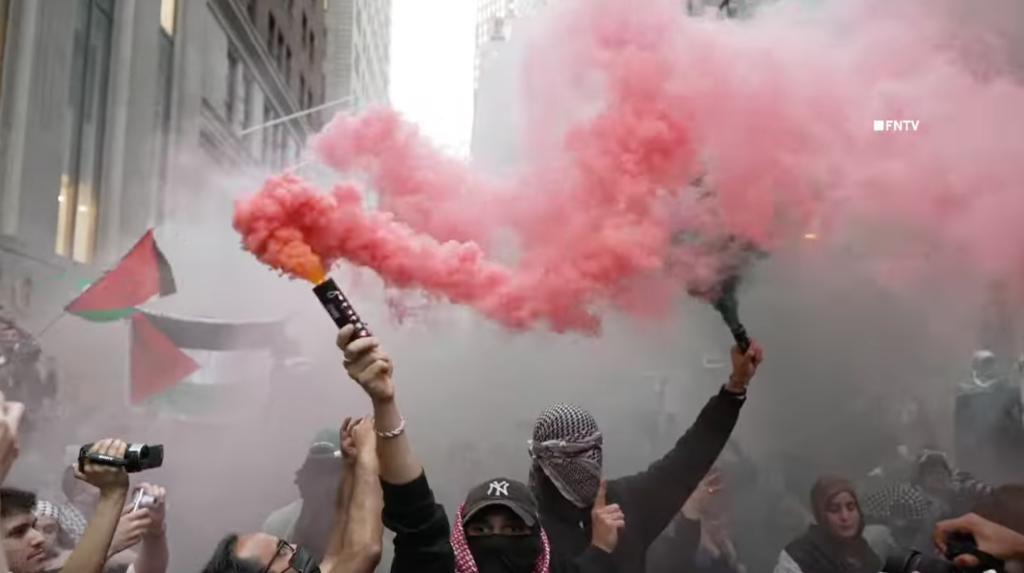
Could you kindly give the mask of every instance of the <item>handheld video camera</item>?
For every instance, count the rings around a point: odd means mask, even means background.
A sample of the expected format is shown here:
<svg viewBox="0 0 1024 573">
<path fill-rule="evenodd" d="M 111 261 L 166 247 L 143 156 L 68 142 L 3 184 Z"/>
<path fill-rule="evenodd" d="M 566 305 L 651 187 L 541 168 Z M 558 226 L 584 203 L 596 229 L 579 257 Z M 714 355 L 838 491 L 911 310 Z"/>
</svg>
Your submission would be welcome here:
<svg viewBox="0 0 1024 573">
<path fill-rule="evenodd" d="M 92 443 L 81 446 L 78 457 L 78 466 L 80 471 L 84 471 L 84 465 L 86 461 L 98 464 L 119 467 L 123 467 L 127 473 L 136 473 L 141 471 L 160 467 L 163 461 L 163 445 L 129 444 L 123 459 L 115 458 L 107 455 L 96 453 L 89 453 L 94 444 Z"/>
<path fill-rule="evenodd" d="M 969 534 L 951 534 L 947 540 L 947 550 L 945 558 L 927 556 L 914 549 L 897 551 L 889 555 L 882 570 L 883 573 L 985 573 L 991 571 L 1004 572 L 1005 564 L 997 558 L 979 550 L 973 536 Z M 967 554 L 974 555 L 980 563 L 976 568 L 964 569 L 956 566 L 952 562 L 956 557 Z"/>
</svg>

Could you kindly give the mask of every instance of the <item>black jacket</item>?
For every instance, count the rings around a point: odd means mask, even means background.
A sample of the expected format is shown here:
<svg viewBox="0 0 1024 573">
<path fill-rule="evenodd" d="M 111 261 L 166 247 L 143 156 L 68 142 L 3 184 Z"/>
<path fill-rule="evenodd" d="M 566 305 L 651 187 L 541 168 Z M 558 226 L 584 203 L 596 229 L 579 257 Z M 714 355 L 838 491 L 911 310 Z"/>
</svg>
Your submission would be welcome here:
<svg viewBox="0 0 1024 573">
<path fill-rule="evenodd" d="M 382 482 L 384 502 L 383 519 L 385 526 L 395 533 L 394 546 L 394 557 L 390 573 L 453 573 L 455 569 L 454 553 L 450 543 L 450 526 L 443 507 L 436 502 L 425 475 L 421 474 L 419 478 L 405 485 L 394 485 Z M 612 555 L 589 545 L 576 556 L 551 556 L 550 573 L 612 573 L 616 571 Z"/>
<path fill-rule="evenodd" d="M 671 521 L 713 465 L 727 442 L 736 423 L 745 398 L 728 392 L 723 388 L 704 408 L 692 426 L 677 442 L 673 449 L 642 472 L 607 482 L 607 502 L 619 504 L 625 515 L 626 527 L 620 536 L 617 548 L 613 555 L 618 573 L 636 573 L 645 571 L 647 549 Z M 549 535 L 553 555 L 562 558 L 580 555 L 590 544 L 590 510 L 577 508 L 562 496 L 549 480 L 541 478 L 536 490 L 543 525 Z"/>
<path fill-rule="evenodd" d="M 450 527 L 443 506 L 437 504 L 424 473 L 415 480 L 405 485 L 393 485 L 382 481 L 384 503 L 383 512 L 383 524 L 394 533 L 394 556 L 391 568 L 391 573 L 453 573 L 455 569 L 454 553 L 449 541 Z"/>
</svg>

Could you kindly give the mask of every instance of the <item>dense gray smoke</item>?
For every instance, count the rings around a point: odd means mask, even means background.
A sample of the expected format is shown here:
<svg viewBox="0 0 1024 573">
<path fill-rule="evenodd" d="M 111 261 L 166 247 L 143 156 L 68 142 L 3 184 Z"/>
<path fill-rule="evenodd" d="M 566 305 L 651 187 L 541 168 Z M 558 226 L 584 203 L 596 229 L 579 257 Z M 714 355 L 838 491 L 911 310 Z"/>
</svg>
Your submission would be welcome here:
<svg viewBox="0 0 1024 573">
<path fill-rule="evenodd" d="M 270 352 L 257 351 L 214 360 L 201 352 L 192 355 L 208 369 L 151 408 L 126 406 L 128 327 L 125 323 L 95 324 L 67 316 L 41 340 L 61 368 L 62 406 L 55 420 L 33 427 L 11 481 L 39 490 L 42 498 L 58 496 L 66 448 L 108 436 L 167 445 L 165 467 L 134 477 L 168 487 L 172 571 L 198 571 L 223 533 L 258 530 L 267 514 L 299 496 L 292 480 L 315 433 L 371 410 L 365 395 L 347 378 L 334 342 L 335 329 L 306 284 L 276 275 L 241 250 L 230 224 L 232 200 L 257 187 L 266 173 L 234 171 L 193 159 L 175 182 L 176 208 L 156 235 L 177 277 L 178 293 L 146 308 L 174 315 L 225 321 L 281 320 L 289 343 L 278 368 Z M 754 382 L 734 438 L 765 479 L 774 474 L 803 501 L 815 475 L 831 471 L 858 480 L 896 454 L 897 446 L 952 448 L 955 387 L 970 376 L 970 359 L 976 348 L 993 347 L 1007 376 L 1021 348 L 1021 334 L 999 324 L 1022 324 L 1020 310 L 992 305 L 997 284 L 952 267 L 934 275 L 926 289 L 893 288 L 867 273 L 855 249 L 839 250 L 813 238 L 781 249 L 749 269 L 740 292 L 741 314 L 750 334 L 766 348 L 766 360 Z M 535 415 L 553 402 L 570 402 L 593 411 L 605 436 L 605 472 L 614 477 L 640 470 L 667 450 L 728 376 L 731 339 L 719 316 L 704 302 L 680 294 L 671 314 L 643 319 L 609 316 L 601 337 L 508 332 L 466 309 L 387 289 L 373 274 L 341 264 L 331 271 L 395 361 L 399 398 L 411 437 L 440 500 L 452 514 L 472 484 L 500 474 L 525 481 L 530 464 L 526 446 Z M 476 162 L 495 175 L 512 169 L 522 158 L 516 131 L 517 43 L 491 57 L 478 98 Z M 964 35 L 1004 47 L 1006 69 L 1024 70 L 1024 19 L 1018 2 L 964 3 Z M 186 393 L 204 384 L 221 388 L 214 400 L 197 402 Z M 57 310 L 72 294 L 52 292 L 46 305 Z M 297 168 L 311 178 L 328 177 L 316 163 Z M 407 305 L 409 315 L 397 320 L 395 307 Z"/>
</svg>

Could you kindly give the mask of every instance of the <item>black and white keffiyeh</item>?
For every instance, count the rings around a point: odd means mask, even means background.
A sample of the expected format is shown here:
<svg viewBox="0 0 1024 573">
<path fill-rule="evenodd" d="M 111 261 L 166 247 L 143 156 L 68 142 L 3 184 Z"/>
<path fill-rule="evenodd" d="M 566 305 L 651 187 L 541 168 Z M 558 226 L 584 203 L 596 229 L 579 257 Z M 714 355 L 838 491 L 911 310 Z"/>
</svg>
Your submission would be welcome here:
<svg viewBox="0 0 1024 573">
<path fill-rule="evenodd" d="M 564 497 L 578 507 L 587 508 L 592 505 L 600 485 L 603 458 L 602 453 L 603 438 L 591 413 L 574 405 L 557 404 L 543 411 L 534 425 L 533 438 L 529 443 L 531 456 L 536 467 L 540 468 Z"/>
</svg>

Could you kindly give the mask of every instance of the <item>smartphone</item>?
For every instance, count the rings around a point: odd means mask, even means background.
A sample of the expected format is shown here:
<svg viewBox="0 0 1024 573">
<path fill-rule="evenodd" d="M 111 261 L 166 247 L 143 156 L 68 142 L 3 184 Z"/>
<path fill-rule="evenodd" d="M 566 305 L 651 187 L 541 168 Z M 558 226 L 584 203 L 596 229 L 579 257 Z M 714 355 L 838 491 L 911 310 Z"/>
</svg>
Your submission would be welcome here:
<svg viewBox="0 0 1024 573">
<path fill-rule="evenodd" d="M 152 496 L 145 493 L 145 491 L 140 488 L 135 490 L 135 493 L 133 494 L 132 511 L 133 512 L 152 507 L 156 505 L 156 499 Z"/>
</svg>

